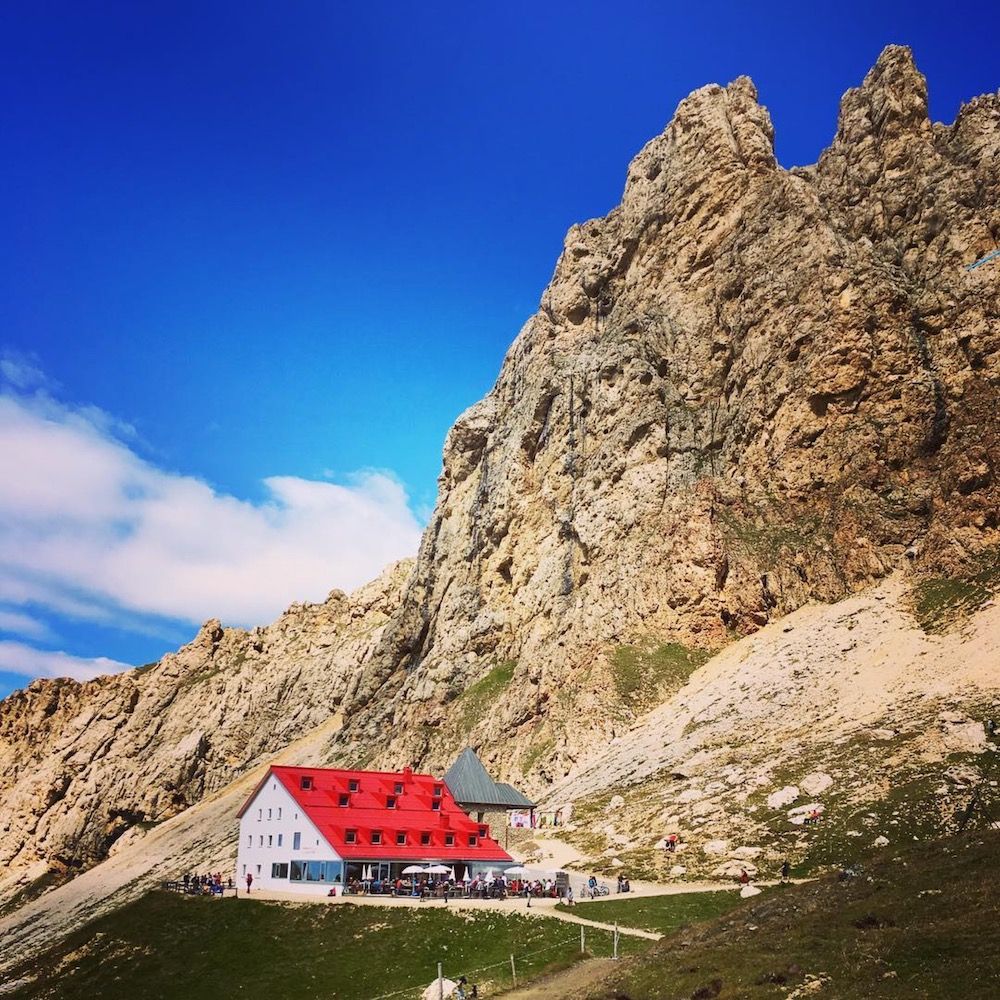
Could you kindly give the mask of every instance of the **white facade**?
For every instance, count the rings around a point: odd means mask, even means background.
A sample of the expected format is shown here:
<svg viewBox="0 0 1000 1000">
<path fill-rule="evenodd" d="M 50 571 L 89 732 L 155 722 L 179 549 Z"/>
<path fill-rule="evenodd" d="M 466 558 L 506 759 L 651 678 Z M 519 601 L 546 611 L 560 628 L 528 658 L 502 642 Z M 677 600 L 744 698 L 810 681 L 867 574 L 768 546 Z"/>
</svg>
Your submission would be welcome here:
<svg viewBox="0 0 1000 1000">
<path fill-rule="evenodd" d="M 341 858 L 321 834 L 277 778 L 270 774 L 240 820 L 239 844 L 235 877 L 238 888 L 245 889 L 247 872 L 253 875 L 252 891 L 256 889 L 326 895 L 332 887 L 343 885 L 343 881 L 294 879 L 292 862 L 342 862 Z"/>
</svg>

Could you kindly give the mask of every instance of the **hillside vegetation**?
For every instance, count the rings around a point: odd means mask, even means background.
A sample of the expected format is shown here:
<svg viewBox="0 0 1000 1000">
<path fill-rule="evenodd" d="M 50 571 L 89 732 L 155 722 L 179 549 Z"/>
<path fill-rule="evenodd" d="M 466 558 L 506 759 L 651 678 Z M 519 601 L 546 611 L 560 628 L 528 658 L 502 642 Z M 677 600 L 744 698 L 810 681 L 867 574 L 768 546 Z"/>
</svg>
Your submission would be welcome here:
<svg viewBox="0 0 1000 1000">
<path fill-rule="evenodd" d="M 720 1000 L 815 996 L 849 1000 L 915 1000 L 995 996 L 1000 982 L 1000 832 L 983 832 L 886 853 L 845 881 L 834 876 L 819 882 L 775 889 L 723 917 L 670 935 L 641 956 L 628 959 L 602 987 L 587 994 L 593 1000 L 662 1000 L 716 998 Z"/>
<path fill-rule="evenodd" d="M 3 995 L 10 1000 L 146 1000 L 217 1000 L 221 997 L 239 997 L 243 1000 L 329 1000 L 365 1000 L 402 990 L 399 1000 L 413 1000 L 435 978 L 438 960 L 443 963 L 445 976 L 472 973 L 485 997 L 511 987 L 509 960 L 514 953 L 521 980 L 579 959 L 579 932 L 561 922 L 506 913 L 458 911 L 429 906 L 426 910 L 355 905 L 281 904 L 242 899 L 190 898 L 158 890 L 76 932 L 38 960 L 12 972 L 9 982 L 26 981 Z M 594 946 L 609 951 L 606 934 L 593 933 Z M 621 948 L 638 947 L 631 940 Z"/>
</svg>

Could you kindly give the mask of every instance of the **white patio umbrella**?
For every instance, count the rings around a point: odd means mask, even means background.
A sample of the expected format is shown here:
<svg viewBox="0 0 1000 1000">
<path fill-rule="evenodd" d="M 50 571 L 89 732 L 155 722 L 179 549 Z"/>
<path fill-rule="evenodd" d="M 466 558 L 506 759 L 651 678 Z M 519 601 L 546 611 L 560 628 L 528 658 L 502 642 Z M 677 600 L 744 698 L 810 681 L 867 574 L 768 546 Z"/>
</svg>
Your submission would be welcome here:
<svg viewBox="0 0 1000 1000">
<path fill-rule="evenodd" d="M 426 873 L 426 869 L 418 865 L 412 865 L 403 869 L 402 874 L 409 875 Z"/>
<path fill-rule="evenodd" d="M 522 865 L 517 865 L 505 869 L 505 874 L 517 876 L 521 876 L 529 874 L 529 870 Z"/>
<path fill-rule="evenodd" d="M 451 870 L 446 866 L 442 864 L 436 864 L 428 867 L 426 870 L 428 874 L 446 874 Z"/>
</svg>

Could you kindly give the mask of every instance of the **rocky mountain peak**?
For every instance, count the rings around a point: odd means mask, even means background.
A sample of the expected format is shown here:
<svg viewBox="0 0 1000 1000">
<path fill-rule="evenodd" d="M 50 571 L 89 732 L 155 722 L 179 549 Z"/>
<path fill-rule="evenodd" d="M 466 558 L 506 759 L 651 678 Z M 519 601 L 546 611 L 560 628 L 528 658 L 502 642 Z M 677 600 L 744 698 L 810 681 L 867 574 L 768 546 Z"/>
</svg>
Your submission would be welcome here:
<svg viewBox="0 0 1000 1000">
<path fill-rule="evenodd" d="M 859 87 L 850 90 L 842 97 L 836 143 L 841 144 L 858 144 L 870 139 L 878 145 L 890 144 L 902 137 L 929 139 L 931 129 L 928 113 L 928 95 L 926 79 L 916 67 L 911 50 L 906 46 L 893 45 L 885 48 Z"/>
</svg>

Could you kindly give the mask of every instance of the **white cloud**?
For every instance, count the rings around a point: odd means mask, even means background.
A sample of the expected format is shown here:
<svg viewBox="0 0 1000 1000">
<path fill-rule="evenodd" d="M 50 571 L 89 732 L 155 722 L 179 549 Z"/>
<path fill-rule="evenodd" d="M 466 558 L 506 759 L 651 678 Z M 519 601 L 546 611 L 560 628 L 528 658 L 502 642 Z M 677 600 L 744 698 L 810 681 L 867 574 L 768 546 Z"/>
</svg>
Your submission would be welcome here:
<svg viewBox="0 0 1000 1000">
<path fill-rule="evenodd" d="M 61 651 L 41 650 L 16 641 L 0 641 L 0 670 L 28 677 L 69 677 L 81 681 L 131 668 L 131 665 L 104 657 L 88 658 L 74 656 Z"/>
<path fill-rule="evenodd" d="M 199 479 L 166 471 L 147 461 L 120 439 L 129 429 L 99 411 L 69 408 L 44 395 L 29 397 L 0 394 L 0 597 L 10 604 L 30 604 L 93 618 L 119 613 L 199 622 L 214 615 L 231 624 L 266 623 L 294 600 L 322 600 L 333 586 L 349 590 L 374 577 L 388 562 L 416 552 L 421 531 L 402 485 L 389 474 L 375 469 L 357 473 L 344 484 L 282 476 L 266 478 L 267 500 L 254 503 L 217 491 Z"/>
<path fill-rule="evenodd" d="M 45 385 L 48 380 L 34 357 L 22 354 L 18 352 L 4 351 L 0 356 L 0 380 L 8 383 L 16 389 L 25 390 Z"/>
<path fill-rule="evenodd" d="M 49 638 L 51 634 L 49 627 L 46 623 L 25 613 L 0 608 L 0 631 L 19 635 L 30 638 L 43 640 Z"/>
</svg>

